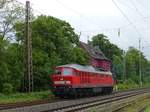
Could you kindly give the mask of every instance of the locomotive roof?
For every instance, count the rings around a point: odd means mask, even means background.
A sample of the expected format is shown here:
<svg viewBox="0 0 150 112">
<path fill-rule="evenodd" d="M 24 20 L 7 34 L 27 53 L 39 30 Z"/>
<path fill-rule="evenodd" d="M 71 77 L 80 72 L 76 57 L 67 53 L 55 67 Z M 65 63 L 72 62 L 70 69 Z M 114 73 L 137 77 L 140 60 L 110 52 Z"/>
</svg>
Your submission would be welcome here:
<svg viewBox="0 0 150 112">
<path fill-rule="evenodd" d="M 95 68 L 92 66 L 88 65 L 84 66 L 77 64 L 65 64 L 67 65 L 62 65 L 57 67 L 67 67 L 76 69 L 76 70 L 88 72 L 97 73 L 106 74 L 111 75 L 113 74 L 109 71 L 100 71 L 100 70 Z"/>
</svg>

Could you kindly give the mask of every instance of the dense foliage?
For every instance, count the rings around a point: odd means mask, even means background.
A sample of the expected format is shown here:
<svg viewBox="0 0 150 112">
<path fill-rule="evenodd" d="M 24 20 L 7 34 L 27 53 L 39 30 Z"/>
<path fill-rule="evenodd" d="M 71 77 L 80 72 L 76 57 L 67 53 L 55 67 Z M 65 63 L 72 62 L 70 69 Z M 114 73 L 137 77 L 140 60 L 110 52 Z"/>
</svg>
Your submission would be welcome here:
<svg viewBox="0 0 150 112">
<path fill-rule="evenodd" d="M 99 34 L 97 35 L 92 37 L 92 41 L 90 42 L 88 43 L 90 43 L 94 46 L 99 46 L 99 47 L 103 52 L 106 56 L 107 57 L 111 60 L 115 59 L 114 58 L 114 55 L 121 57 L 122 57 L 123 52 L 120 48 L 119 49 L 117 45 L 113 44 L 109 41 L 108 37 L 103 34 Z"/>
<path fill-rule="evenodd" d="M 32 32 L 33 44 L 32 42 L 33 48 L 33 71 L 34 77 L 35 89 L 45 89 L 50 86 L 48 86 L 50 82 L 49 79 L 49 74 L 52 74 L 53 72 L 53 68 L 56 66 L 71 63 L 87 64 L 88 62 L 88 58 L 84 51 L 80 48 L 79 49 L 78 44 L 79 40 L 78 35 L 75 34 L 72 27 L 66 22 L 53 17 L 47 16 L 39 16 L 32 24 Z M 17 32 L 21 32 L 20 34 L 17 34 L 17 41 L 22 41 L 24 36 L 22 37 L 22 24 L 17 24 L 16 28 Z"/>
<path fill-rule="evenodd" d="M 52 74 L 55 66 L 71 63 L 87 64 L 88 62 L 88 57 L 85 53 L 79 46 L 79 37 L 76 33 L 75 35 L 74 29 L 70 26 L 70 24 L 66 22 L 56 18 L 48 16 L 43 16 L 43 15 L 38 17 L 31 23 L 32 33 L 33 61 L 34 86 L 35 91 L 36 90 L 40 90 L 47 89 L 49 88 L 50 80 L 50 74 Z M 10 21 L 11 27 L 13 27 L 12 33 L 15 34 L 15 38 L 12 40 L 8 38 L 12 36 L 8 34 L 4 35 L 6 31 L 1 30 L 0 45 L 0 54 L 1 52 L 0 59 L 0 92 L 7 93 L 5 94 L 9 93 L 13 91 L 22 91 L 23 87 L 24 75 L 24 63 L 23 58 L 25 54 L 24 49 L 24 32 L 25 30 L 24 25 L 21 21 L 14 24 L 14 22 Z M 13 33 L 14 30 L 17 33 Z"/>
<path fill-rule="evenodd" d="M 112 43 L 108 40 L 108 37 L 103 34 L 99 34 L 95 36 L 93 36 L 92 41 L 91 41 L 88 43 L 94 46 L 98 46 L 105 55 L 106 57 L 112 61 L 112 72 L 116 72 L 114 73 L 116 74 L 118 79 L 121 79 L 121 75 L 123 74 L 123 50 L 121 49 L 116 45 Z"/>
</svg>

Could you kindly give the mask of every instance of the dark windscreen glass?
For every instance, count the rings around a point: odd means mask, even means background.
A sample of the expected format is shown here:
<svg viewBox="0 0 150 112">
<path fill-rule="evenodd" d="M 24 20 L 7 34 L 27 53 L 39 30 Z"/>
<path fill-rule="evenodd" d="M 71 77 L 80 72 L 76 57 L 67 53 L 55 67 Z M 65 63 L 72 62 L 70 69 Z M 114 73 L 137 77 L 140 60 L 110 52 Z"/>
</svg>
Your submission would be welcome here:
<svg viewBox="0 0 150 112">
<path fill-rule="evenodd" d="M 58 75 L 62 74 L 61 73 L 61 70 L 57 70 L 59 69 L 55 70 L 55 74 Z"/>
</svg>

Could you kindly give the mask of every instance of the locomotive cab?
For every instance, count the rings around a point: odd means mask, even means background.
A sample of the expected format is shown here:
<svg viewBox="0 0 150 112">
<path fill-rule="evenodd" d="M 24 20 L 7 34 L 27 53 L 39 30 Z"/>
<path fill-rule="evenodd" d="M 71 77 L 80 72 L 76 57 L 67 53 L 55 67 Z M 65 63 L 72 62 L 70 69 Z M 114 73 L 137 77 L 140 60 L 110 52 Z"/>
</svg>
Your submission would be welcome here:
<svg viewBox="0 0 150 112">
<path fill-rule="evenodd" d="M 56 67 L 55 74 L 52 75 L 53 89 L 53 93 L 54 91 L 55 96 L 64 96 L 69 94 L 72 88 L 73 78 L 72 78 L 74 75 L 74 69 L 67 67 L 58 67 L 57 69 Z"/>
<path fill-rule="evenodd" d="M 65 85 L 71 84 L 72 80 L 71 81 L 72 78 L 71 77 L 73 76 L 73 72 L 74 73 L 72 68 L 56 68 L 55 75 L 54 73 L 52 77 L 54 78 L 52 78 L 54 83 L 54 84 L 59 85 L 64 85 L 67 84 Z"/>
<path fill-rule="evenodd" d="M 73 74 L 73 69 L 72 68 L 68 68 L 65 67 L 61 68 L 56 68 L 54 76 L 55 75 L 68 76 L 74 75 Z"/>
</svg>

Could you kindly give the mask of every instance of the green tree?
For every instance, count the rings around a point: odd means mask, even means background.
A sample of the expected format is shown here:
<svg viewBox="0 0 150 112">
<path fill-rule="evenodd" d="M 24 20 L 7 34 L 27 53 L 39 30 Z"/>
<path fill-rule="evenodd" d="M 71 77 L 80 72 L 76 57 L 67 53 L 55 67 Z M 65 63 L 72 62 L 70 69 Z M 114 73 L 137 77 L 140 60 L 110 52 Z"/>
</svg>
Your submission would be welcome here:
<svg viewBox="0 0 150 112">
<path fill-rule="evenodd" d="M 83 50 L 78 47 L 79 43 L 79 39 L 78 35 L 74 33 L 74 29 L 70 26 L 70 24 L 66 22 L 56 18 L 48 16 L 43 16 L 43 15 L 38 17 L 32 23 L 32 32 L 33 44 L 32 42 L 33 48 L 33 66 L 34 78 L 35 88 L 38 89 L 45 89 L 49 87 L 49 76 L 52 72 L 53 74 L 53 67 L 59 65 L 71 63 L 86 64 L 88 63 L 88 58 L 86 54 Z M 20 41 L 24 41 L 24 37 L 22 31 L 23 27 L 22 23 L 18 23 L 16 26 L 16 31 L 21 32 L 17 34 L 17 40 L 20 44 Z"/>
<path fill-rule="evenodd" d="M 9 71 L 10 71 L 8 75 L 9 77 L 8 83 L 12 84 L 14 92 L 15 91 L 21 91 L 21 85 L 23 81 L 23 62 L 22 64 L 23 60 L 23 53 L 21 51 L 21 46 L 16 43 L 12 43 L 8 46 L 7 50 L 7 54 L 6 56 L 7 60 L 6 60 L 8 67 Z"/>
<path fill-rule="evenodd" d="M 8 42 L 1 39 L 3 38 L 0 38 L 0 39 L 0 92 L 1 92 L 3 85 L 8 79 L 8 75 L 10 71 L 9 72 L 8 66 L 6 62 L 7 58 L 6 57 L 7 53 L 6 55 L 6 47 L 8 44 Z"/>
<path fill-rule="evenodd" d="M 89 43 L 92 44 L 94 46 L 99 46 L 99 47 L 106 56 L 108 59 L 113 60 L 114 55 L 121 57 L 122 57 L 123 50 L 122 50 L 116 45 L 111 43 L 108 39 L 108 37 L 102 34 L 97 34 L 97 35 L 92 37 L 92 41 Z"/>
<path fill-rule="evenodd" d="M 19 45 L 14 43 L 15 42 L 14 29 L 13 29 L 15 24 L 19 19 L 19 21 L 22 19 L 23 13 L 24 12 L 22 6 L 19 5 L 16 1 L 12 0 L 1 0 L 0 3 L 0 92 L 8 91 L 7 92 L 15 91 L 19 89 L 20 89 L 21 77 L 22 76 L 20 67 L 22 67 L 21 65 L 22 61 L 20 58 L 20 57 Z M 3 88 L 8 87 L 5 89 Z M 12 40 L 13 38 L 13 42 Z"/>
<path fill-rule="evenodd" d="M 92 41 L 88 43 L 91 44 L 94 46 L 98 46 L 105 55 L 106 57 L 112 61 L 112 72 L 114 72 L 117 78 L 117 79 L 121 79 L 123 68 L 123 60 L 122 53 L 123 55 L 123 50 L 118 47 L 118 46 L 114 44 L 109 41 L 108 37 L 102 34 L 97 34 L 97 35 L 92 37 Z"/>
<path fill-rule="evenodd" d="M 22 58 L 20 54 L 20 52 L 17 52 L 21 49 L 18 46 L 18 44 L 12 43 L 11 44 L 7 41 L 6 40 L 2 40 L 2 38 L 0 38 L 0 66 L 0 92 L 2 92 L 4 88 L 4 84 L 6 83 L 10 83 L 8 84 L 13 87 L 13 91 L 21 90 L 20 89 L 21 87 L 22 75 L 23 77 L 22 72 Z"/>
<path fill-rule="evenodd" d="M 121 58 L 122 57 L 120 57 L 116 55 L 113 57 L 113 63 L 112 61 L 113 66 L 113 70 L 115 73 L 117 80 L 123 80 L 124 79 L 123 74 L 124 69 L 123 62 Z"/>
<path fill-rule="evenodd" d="M 25 12 L 23 7 L 15 1 L 13 0 L 4 0 L 0 1 L 0 32 L 1 38 L 6 39 L 13 39 L 14 37 L 14 25 L 17 23 L 15 22 L 22 21 L 24 17 L 24 12 Z"/>
<path fill-rule="evenodd" d="M 132 79 L 134 81 L 138 84 L 139 82 L 139 53 L 141 53 L 141 65 L 142 77 L 144 74 L 146 75 L 147 73 L 144 73 L 147 68 L 147 71 L 149 67 L 148 62 L 148 61 L 145 57 L 142 52 L 141 52 L 135 48 L 134 47 L 130 47 L 127 52 L 125 57 L 126 59 L 126 71 L 127 77 L 128 79 Z M 144 76 L 143 78 L 145 78 Z"/>
</svg>

